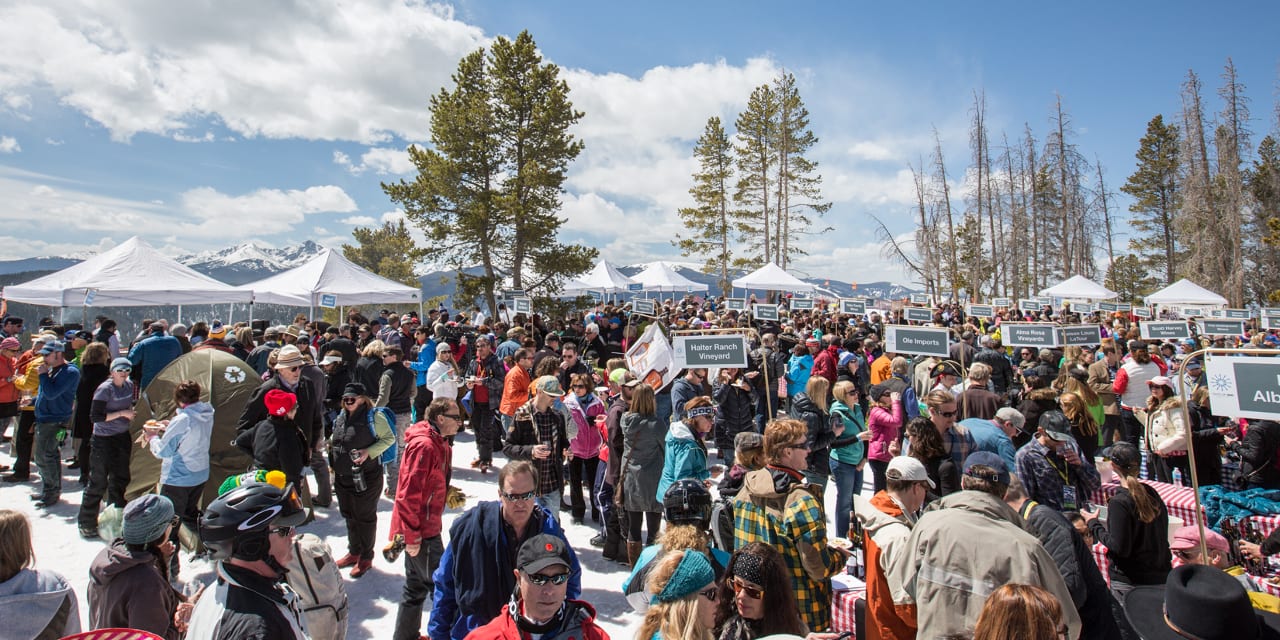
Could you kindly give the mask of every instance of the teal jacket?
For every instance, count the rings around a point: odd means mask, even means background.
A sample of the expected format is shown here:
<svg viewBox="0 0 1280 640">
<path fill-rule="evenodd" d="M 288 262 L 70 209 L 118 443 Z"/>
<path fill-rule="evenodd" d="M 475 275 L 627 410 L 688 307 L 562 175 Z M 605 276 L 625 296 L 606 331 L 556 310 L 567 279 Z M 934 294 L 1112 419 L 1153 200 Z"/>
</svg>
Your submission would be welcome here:
<svg viewBox="0 0 1280 640">
<path fill-rule="evenodd" d="M 830 456 L 839 462 L 854 465 L 861 464 L 866 456 L 866 443 L 857 438 L 858 434 L 866 430 L 865 420 L 860 406 L 856 404 L 851 408 L 839 400 L 833 402 L 830 411 L 830 416 L 838 416 L 842 421 L 844 428 L 843 433 L 833 441 Z"/>
<path fill-rule="evenodd" d="M 663 471 L 657 490 L 656 498 L 661 503 L 667 489 L 675 482 L 683 479 L 708 480 L 710 475 L 707 463 L 707 452 L 687 425 L 681 422 L 673 422 L 670 427 L 665 442 L 666 447 Z"/>
</svg>

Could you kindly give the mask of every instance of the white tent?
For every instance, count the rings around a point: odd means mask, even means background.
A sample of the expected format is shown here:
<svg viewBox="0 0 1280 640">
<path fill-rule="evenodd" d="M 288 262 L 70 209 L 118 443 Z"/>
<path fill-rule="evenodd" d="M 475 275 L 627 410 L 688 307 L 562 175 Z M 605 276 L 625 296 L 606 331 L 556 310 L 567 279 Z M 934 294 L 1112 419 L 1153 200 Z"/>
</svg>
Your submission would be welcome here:
<svg viewBox="0 0 1280 640">
<path fill-rule="evenodd" d="M 775 290 L 795 292 L 811 292 L 815 289 L 814 285 L 805 282 L 791 275 L 774 263 L 767 263 L 766 265 L 747 275 L 732 281 L 732 286 L 736 288 L 763 290 Z"/>
<path fill-rule="evenodd" d="M 659 261 L 653 263 L 633 277 L 633 280 L 640 282 L 644 287 L 644 291 L 667 292 L 690 292 L 697 291 L 704 292 L 708 290 L 708 286 L 689 279 L 680 274 L 664 262 Z"/>
<path fill-rule="evenodd" d="M 1038 295 L 1058 298 L 1091 299 L 1105 300 L 1115 298 L 1118 294 L 1080 275 L 1076 275 L 1054 286 L 1040 291 Z"/>
<path fill-rule="evenodd" d="M 585 295 L 590 291 L 594 289 L 585 282 L 576 278 L 570 278 L 562 283 L 559 295 L 564 296 L 572 296 Z"/>
<path fill-rule="evenodd" d="M 3 296 L 12 301 L 57 307 L 95 306 L 106 307 L 209 304 L 231 302 L 248 302 L 252 297 L 252 289 L 236 288 L 195 271 L 162 254 L 136 235 L 117 247 L 59 271 L 21 284 L 4 287 Z"/>
<path fill-rule="evenodd" d="M 1186 279 L 1181 279 L 1144 298 L 1144 302 L 1148 305 L 1201 305 L 1224 306 L 1229 303 L 1225 298 Z"/>
<path fill-rule="evenodd" d="M 597 291 L 604 293 L 620 293 L 628 291 L 628 285 L 637 283 L 636 281 L 624 275 L 615 267 L 606 261 L 601 261 L 589 272 L 579 279 L 581 283 L 586 285 L 586 290 Z"/>
<path fill-rule="evenodd" d="M 417 303 L 421 301 L 420 289 L 391 280 L 373 273 L 353 263 L 336 251 L 325 249 L 313 259 L 294 268 L 243 286 L 239 289 L 252 292 L 255 302 L 314 308 L 321 305 L 323 295 L 334 296 L 334 306 L 349 306 L 367 304 Z"/>
</svg>

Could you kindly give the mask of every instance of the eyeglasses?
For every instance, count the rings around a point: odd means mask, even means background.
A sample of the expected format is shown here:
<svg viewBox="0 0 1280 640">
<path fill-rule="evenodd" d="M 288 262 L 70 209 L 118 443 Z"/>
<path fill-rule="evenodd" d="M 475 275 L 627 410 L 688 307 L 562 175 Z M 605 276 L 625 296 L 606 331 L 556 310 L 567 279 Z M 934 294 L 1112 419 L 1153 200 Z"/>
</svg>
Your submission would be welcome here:
<svg viewBox="0 0 1280 640">
<path fill-rule="evenodd" d="M 462 418 L 460 414 L 440 414 L 439 418 L 440 417 L 446 417 L 458 421 Z"/>
<path fill-rule="evenodd" d="M 347 405 L 353 405 L 359 402 L 359 398 L 351 397 L 342 399 L 342 404 Z"/>
<path fill-rule="evenodd" d="M 744 593 L 749 597 L 755 599 L 763 599 L 764 593 L 763 589 L 752 587 L 744 584 L 736 578 L 730 582 L 735 594 L 740 594 Z"/>
<path fill-rule="evenodd" d="M 956 416 L 957 412 L 955 411 L 948 412 L 938 412 L 938 415 L 945 418 L 952 418 Z"/>
<path fill-rule="evenodd" d="M 281 537 L 288 537 L 294 534 L 295 528 L 291 526 L 284 526 L 271 529 L 270 532 L 277 535 Z"/>
<path fill-rule="evenodd" d="M 588 386 L 582 385 L 571 385 L 572 390 L 573 389 L 586 389 L 587 387 Z"/>
<path fill-rule="evenodd" d="M 795 444 L 788 445 L 784 448 L 802 450 L 808 451 L 810 448 L 807 442 L 803 442 Z"/>
<path fill-rule="evenodd" d="M 718 587 L 712 586 L 705 590 L 699 592 L 699 594 L 707 599 L 712 602 L 716 602 L 718 598 Z"/>
<path fill-rule="evenodd" d="M 1174 550 L 1173 554 L 1184 561 L 1188 561 L 1194 559 L 1198 555 L 1198 551 L 1193 548 L 1191 549 L 1182 549 Z"/>
<path fill-rule="evenodd" d="M 292 372 L 296 372 L 300 371 L 301 366 L 295 366 L 287 368 L 288 371 Z"/>
<path fill-rule="evenodd" d="M 567 572 L 562 574 L 550 575 L 536 573 L 530 574 L 526 572 L 525 577 L 533 584 L 537 586 L 544 586 L 549 583 L 557 586 L 565 584 L 569 579 L 571 573 Z"/>
<path fill-rule="evenodd" d="M 516 494 L 500 491 L 500 496 L 508 501 L 515 502 L 523 502 L 531 500 L 537 496 L 536 491 L 532 491 Z"/>
</svg>

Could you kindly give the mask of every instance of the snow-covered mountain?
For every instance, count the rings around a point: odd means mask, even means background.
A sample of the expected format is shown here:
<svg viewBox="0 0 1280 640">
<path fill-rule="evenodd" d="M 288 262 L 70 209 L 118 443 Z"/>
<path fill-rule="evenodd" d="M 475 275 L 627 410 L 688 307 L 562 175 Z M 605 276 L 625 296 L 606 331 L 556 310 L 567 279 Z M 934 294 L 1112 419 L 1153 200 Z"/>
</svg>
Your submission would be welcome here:
<svg viewBox="0 0 1280 640">
<path fill-rule="evenodd" d="M 227 248 L 202 252 L 178 257 L 178 261 L 200 272 L 227 283 L 237 285 L 255 281 L 300 265 L 314 257 L 325 248 L 309 239 L 301 244 L 277 248 L 251 241 Z"/>
</svg>

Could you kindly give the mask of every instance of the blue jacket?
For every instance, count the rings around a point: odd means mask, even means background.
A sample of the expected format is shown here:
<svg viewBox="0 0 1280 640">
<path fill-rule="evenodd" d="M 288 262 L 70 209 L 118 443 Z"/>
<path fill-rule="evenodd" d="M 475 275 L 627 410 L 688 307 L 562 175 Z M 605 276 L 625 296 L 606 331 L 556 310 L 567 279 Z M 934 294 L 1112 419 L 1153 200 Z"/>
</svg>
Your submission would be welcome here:
<svg viewBox="0 0 1280 640">
<path fill-rule="evenodd" d="M 210 459 L 210 443 L 214 417 L 214 408 L 208 402 L 197 402 L 179 409 L 162 436 L 151 440 L 148 446 L 153 455 L 162 460 L 160 484 L 178 487 L 192 487 L 207 481 L 209 477 Z"/>
<path fill-rule="evenodd" d="M 665 442 L 665 456 L 662 474 L 657 488 L 656 499 L 661 503 L 667 489 L 678 480 L 691 479 L 702 481 L 710 478 L 706 450 L 701 446 L 690 428 L 682 422 L 674 422 L 670 426 Z"/>
<path fill-rule="evenodd" d="M 66 364 L 39 375 L 39 387 L 34 406 L 36 422 L 49 423 L 66 422 L 72 418 L 76 393 L 80 378 L 80 372 L 74 365 Z"/>
<path fill-rule="evenodd" d="M 409 367 L 415 372 L 416 378 L 415 385 L 421 387 L 426 385 L 426 372 L 435 361 L 438 343 L 433 338 L 429 338 L 424 344 L 420 346 L 417 360 L 409 362 Z"/>
<path fill-rule="evenodd" d="M 450 529 L 450 540 L 433 575 L 435 590 L 428 628 L 429 637 L 433 640 L 463 640 L 471 631 L 488 623 L 500 614 L 515 588 L 514 561 L 517 550 L 508 542 L 499 501 L 482 502 L 457 518 Z M 577 557 L 556 520 L 536 506 L 530 522 L 530 535 L 541 533 L 555 535 L 565 540 L 572 566 L 566 594 L 567 599 L 577 599 L 581 593 L 581 570 Z"/>
<path fill-rule="evenodd" d="M 812 374 L 813 364 L 813 356 L 807 354 L 799 357 L 793 355 L 789 358 L 787 368 L 787 389 L 789 397 L 805 391 L 807 383 Z"/>
<path fill-rule="evenodd" d="M 176 337 L 162 334 L 155 334 L 137 343 L 130 350 L 128 356 L 135 368 L 141 366 L 141 374 L 139 388 L 144 391 L 152 379 L 171 362 L 181 356 L 183 352 L 181 344 Z"/>
<path fill-rule="evenodd" d="M 970 418 L 960 422 L 960 425 L 967 429 L 974 439 L 977 450 L 995 453 L 1001 456 L 1010 470 L 1015 469 L 1016 448 L 1010 438 L 996 425 L 990 420 L 978 418 Z"/>
</svg>

